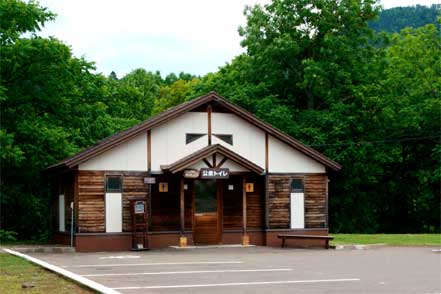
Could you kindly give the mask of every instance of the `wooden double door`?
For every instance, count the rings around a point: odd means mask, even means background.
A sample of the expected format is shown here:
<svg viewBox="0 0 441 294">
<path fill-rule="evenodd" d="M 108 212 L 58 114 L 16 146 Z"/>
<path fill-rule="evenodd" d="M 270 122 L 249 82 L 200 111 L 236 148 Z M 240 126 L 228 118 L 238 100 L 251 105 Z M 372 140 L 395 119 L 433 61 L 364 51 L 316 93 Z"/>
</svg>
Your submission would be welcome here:
<svg viewBox="0 0 441 294">
<path fill-rule="evenodd" d="M 221 242 L 222 229 L 221 226 L 222 197 L 221 192 L 221 182 L 218 180 L 195 180 L 194 187 L 195 198 L 194 223 L 193 237 L 195 244 L 217 244 Z"/>
</svg>

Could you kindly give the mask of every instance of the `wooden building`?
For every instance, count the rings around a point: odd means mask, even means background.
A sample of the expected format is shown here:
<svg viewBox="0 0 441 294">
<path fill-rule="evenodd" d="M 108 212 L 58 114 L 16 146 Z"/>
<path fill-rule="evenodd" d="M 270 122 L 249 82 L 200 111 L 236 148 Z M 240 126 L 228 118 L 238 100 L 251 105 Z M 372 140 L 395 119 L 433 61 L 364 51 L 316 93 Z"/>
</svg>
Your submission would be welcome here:
<svg viewBox="0 0 441 294">
<path fill-rule="evenodd" d="M 56 242 L 69 242 L 71 227 L 74 233 L 74 243 L 77 251 L 96 251 L 127 250 L 132 247 L 132 230 L 131 199 L 145 199 L 147 206 L 148 241 L 150 247 L 157 248 L 181 244 L 224 244 L 245 243 L 274 246 L 281 244 L 277 234 L 291 232 L 306 235 L 328 235 L 328 172 L 340 170 L 340 165 L 311 148 L 259 119 L 215 93 L 211 93 L 172 108 L 131 128 L 107 138 L 87 149 L 48 168 L 53 190 L 53 209 L 54 238 Z M 322 240 L 303 240 L 297 245 L 321 245 Z"/>
</svg>

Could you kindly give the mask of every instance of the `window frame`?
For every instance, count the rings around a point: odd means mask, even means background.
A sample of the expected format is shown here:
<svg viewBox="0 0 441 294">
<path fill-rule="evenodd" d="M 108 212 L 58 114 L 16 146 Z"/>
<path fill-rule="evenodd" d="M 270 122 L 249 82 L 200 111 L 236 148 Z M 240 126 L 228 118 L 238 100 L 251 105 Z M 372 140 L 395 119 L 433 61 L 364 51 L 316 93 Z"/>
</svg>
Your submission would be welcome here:
<svg viewBox="0 0 441 294">
<path fill-rule="evenodd" d="M 203 137 L 207 135 L 206 133 L 186 133 L 185 136 L 185 141 L 186 145 L 187 145 L 194 142 Z M 194 138 L 189 138 L 189 136 L 194 136 Z"/>
<path fill-rule="evenodd" d="M 289 211 L 290 219 L 290 229 L 305 229 L 307 228 L 306 223 L 306 203 L 305 182 L 305 177 L 303 176 L 297 176 L 290 178 L 290 193 L 289 191 L 290 198 L 290 207 Z M 303 200 L 303 228 L 293 228 L 292 217 L 292 210 L 293 212 L 292 204 L 293 206 L 292 195 L 293 193 L 302 194 Z M 294 189 L 293 186 L 293 182 L 296 181 L 300 181 L 302 185 L 302 189 Z"/>
<path fill-rule="evenodd" d="M 233 138 L 233 134 L 212 134 L 213 136 L 226 143 L 232 146 L 233 146 L 234 141 Z M 224 137 L 229 137 L 229 139 L 227 139 Z"/>
<path fill-rule="evenodd" d="M 122 176 L 120 175 L 106 175 L 105 189 L 106 193 L 122 193 L 123 187 Z M 119 180 L 119 188 L 117 189 L 109 189 L 109 179 L 112 178 L 118 178 Z"/>
<path fill-rule="evenodd" d="M 298 178 L 292 178 L 290 184 L 290 193 L 305 193 L 304 184 L 304 178 L 296 177 Z M 301 184 L 301 188 L 294 188 L 293 185 L 294 181 L 299 181 Z"/>
</svg>

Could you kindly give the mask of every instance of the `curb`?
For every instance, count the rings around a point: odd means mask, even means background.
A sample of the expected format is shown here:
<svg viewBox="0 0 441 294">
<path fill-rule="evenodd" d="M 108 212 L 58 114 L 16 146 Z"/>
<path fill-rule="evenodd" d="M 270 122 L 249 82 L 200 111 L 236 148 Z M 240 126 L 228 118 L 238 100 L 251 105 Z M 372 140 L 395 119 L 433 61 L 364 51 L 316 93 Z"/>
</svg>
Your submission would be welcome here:
<svg viewBox="0 0 441 294">
<path fill-rule="evenodd" d="M 438 245 L 391 245 L 389 244 L 380 243 L 376 244 L 343 244 L 330 246 L 330 248 L 332 248 L 336 250 L 364 250 L 380 248 L 391 247 L 397 247 L 404 248 L 409 247 L 436 248 L 440 248 L 440 246 Z"/>
<path fill-rule="evenodd" d="M 103 294 L 121 294 L 121 293 L 98 283 L 93 281 L 74 273 L 61 268 L 25 254 L 9 249 L 3 248 L 4 251 L 12 255 L 20 257 L 56 273 L 74 281 L 87 287 L 97 291 Z"/>
<path fill-rule="evenodd" d="M 36 247 L 13 247 L 12 249 L 19 252 L 24 253 L 74 253 L 76 252 L 74 247 L 56 246 L 52 247 L 42 246 L 38 246 Z"/>
</svg>

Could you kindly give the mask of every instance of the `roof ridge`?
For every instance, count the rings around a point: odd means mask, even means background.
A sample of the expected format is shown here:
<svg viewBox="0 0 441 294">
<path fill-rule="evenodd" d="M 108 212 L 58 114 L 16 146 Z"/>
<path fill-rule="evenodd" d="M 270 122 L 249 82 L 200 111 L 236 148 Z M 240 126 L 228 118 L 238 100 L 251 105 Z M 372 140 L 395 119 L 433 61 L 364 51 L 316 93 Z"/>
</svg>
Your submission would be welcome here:
<svg viewBox="0 0 441 294">
<path fill-rule="evenodd" d="M 133 126 L 101 140 L 95 144 L 53 165 L 49 166 L 46 170 L 62 168 L 72 168 L 87 160 L 108 150 L 114 146 L 120 144 L 144 131 L 151 129 L 172 119 L 179 115 L 189 111 L 211 101 L 216 101 L 233 113 L 250 123 L 260 128 L 270 135 L 290 145 L 294 148 L 302 152 L 321 163 L 335 170 L 341 169 L 341 166 L 336 162 L 328 158 L 316 150 L 306 145 L 282 131 L 274 127 L 270 124 L 260 119 L 254 114 L 222 97 L 215 91 L 211 91 L 204 95 L 194 98 L 172 107 Z"/>
</svg>

